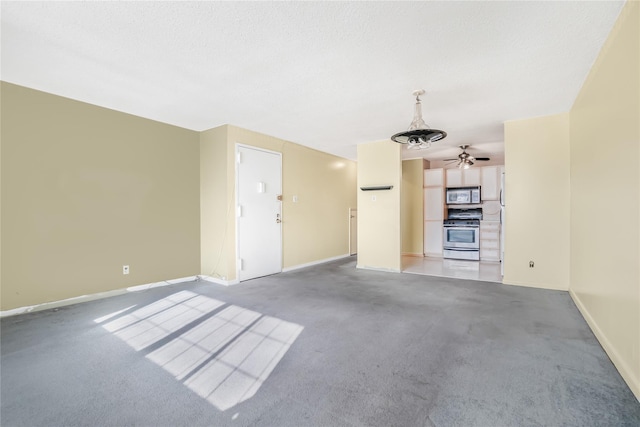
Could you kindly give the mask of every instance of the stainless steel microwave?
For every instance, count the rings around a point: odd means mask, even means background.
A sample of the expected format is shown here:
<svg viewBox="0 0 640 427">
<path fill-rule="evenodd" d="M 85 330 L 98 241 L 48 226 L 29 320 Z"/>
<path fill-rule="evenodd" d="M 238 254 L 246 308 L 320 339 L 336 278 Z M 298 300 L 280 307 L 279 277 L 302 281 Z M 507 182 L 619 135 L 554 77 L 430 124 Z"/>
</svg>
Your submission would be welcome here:
<svg viewBox="0 0 640 427">
<path fill-rule="evenodd" d="M 474 187 L 462 187 L 446 188 L 446 205 L 459 204 L 481 204 L 481 190 L 479 185 Z"/>
</svg>

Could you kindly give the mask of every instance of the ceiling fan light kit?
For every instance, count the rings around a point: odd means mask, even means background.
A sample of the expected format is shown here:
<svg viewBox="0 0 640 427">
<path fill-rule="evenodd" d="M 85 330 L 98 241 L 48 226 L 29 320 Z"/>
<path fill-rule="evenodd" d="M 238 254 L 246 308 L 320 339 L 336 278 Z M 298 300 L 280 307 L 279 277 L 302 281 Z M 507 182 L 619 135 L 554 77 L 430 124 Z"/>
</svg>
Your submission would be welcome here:
<svg viewBox="0 0 640 427">
<path fill-rule="evenodd" d="M 470 147 L 470 145 L 461 145 L 462 153 L 460 153 L 456 159 L 446 159 L 443 161 L 458 161 L 457 167 L 463 169 L 467 169 L 471 166 L 477 161 L 488 161 L 491 159 L 488 157 L 475 157 L 467 153 L 466 149 Z"/>
<path fill-rule="evenodd" d="M 394 134 L 391 138 L 395 143 L 406 144 L 408 149 L 425 149 L 430 147 L 432 143 L 442 139 L 447 136 L 446 132 L 436 129 L 431 129 L 425 122 L 422 117 L 422 113 L 420 96 L 424 94 L 425 90 L 417 90 L 412 93 L 416 98 L 416 102 L 413 120 L 412 121 L 407 131 Z"/>
</svg>

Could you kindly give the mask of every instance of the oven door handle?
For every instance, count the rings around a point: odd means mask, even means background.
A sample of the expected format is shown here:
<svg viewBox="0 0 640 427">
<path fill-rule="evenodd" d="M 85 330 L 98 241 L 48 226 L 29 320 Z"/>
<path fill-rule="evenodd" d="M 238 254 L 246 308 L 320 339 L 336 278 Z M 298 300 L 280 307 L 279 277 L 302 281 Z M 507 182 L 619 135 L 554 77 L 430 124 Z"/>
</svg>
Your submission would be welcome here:
<svg viewBox="0 0 640 427">
<path fill-rule="evenodd" d="M 480 249 L 474 248 L 465 248 L 449 247 L 445 246 L 442 248 L 452 251 L 459 251 L 461 252 L 470 251 L 476 252 Z"/>
</svg>

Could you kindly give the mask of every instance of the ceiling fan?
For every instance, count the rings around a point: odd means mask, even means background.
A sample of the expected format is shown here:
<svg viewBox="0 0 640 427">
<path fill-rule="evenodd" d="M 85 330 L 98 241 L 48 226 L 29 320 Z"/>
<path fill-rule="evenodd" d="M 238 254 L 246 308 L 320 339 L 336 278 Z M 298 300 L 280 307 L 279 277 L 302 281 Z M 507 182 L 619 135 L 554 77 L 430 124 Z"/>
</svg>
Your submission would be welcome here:
<svg viewBox="0 0 640 427">
<path fill-rule="evenodd" d="M 467 169 L 477 161 L 488 161 L 491 159 L 487 157 L 475 157 L 466 152 L 466 149 L 470 147 L 470 145 L 460 145 L 459 147 L 463 150 L 458 156 L 458 158 L 454 159 L 446 159 L 443 161 L 452 161 L 450 162 L 456 161 L 458 162 L 457 167 L 463 169 Z"/>
</svg>

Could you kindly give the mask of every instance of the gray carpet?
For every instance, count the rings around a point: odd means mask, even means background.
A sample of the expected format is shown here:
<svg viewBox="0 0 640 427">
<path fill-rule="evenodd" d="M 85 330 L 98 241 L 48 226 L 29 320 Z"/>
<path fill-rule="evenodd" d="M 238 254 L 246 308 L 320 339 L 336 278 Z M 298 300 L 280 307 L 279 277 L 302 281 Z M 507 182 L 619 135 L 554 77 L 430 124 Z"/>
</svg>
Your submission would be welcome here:
<svg viewBox="0 0 640 427">
<path fill-rule="evenodd" d="M 640 405 L 605 354 L 566 292 L 511 287 L 493 283 L 357 270 L 353 257 L 319 266 L 250 281 L 228 288 L 205 282 L 186 283 L 57 309 L 1 319 L 1 426 L 248 426 L 640 426 Z"/>
</svg>

